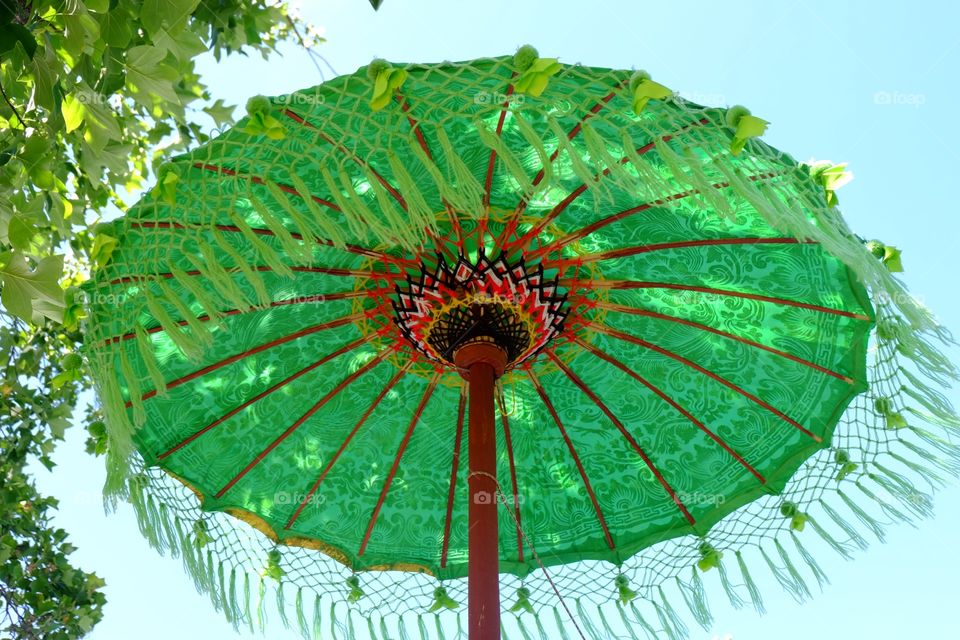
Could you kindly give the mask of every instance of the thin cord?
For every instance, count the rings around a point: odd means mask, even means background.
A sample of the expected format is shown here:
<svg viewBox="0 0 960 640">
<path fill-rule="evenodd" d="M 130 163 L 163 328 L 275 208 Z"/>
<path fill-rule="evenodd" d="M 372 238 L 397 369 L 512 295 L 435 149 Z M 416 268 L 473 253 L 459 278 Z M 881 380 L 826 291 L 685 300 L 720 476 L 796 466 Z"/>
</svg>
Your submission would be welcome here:
<svg viewBox="0 0 960 640">
<path fill-rule="evenodd" d="M 535 548 L 531 542 L 516 516 L 511 510 L 506 509 L 513 519 L 517 528 L 545 576 L 555 594 L 577 632 L 583 640 L 587 640 L 575 617 L 558 589 L 540 558 Z M 472 472 L 468 473 L 468 479 L 473 476 L 485 476 L 491 479 L 496 485 L 498 494 L 503 501 L 502 504 L 506 505 L 506 497 L 497 478 L 491 474 L 484 472 Z"/>
</svg>

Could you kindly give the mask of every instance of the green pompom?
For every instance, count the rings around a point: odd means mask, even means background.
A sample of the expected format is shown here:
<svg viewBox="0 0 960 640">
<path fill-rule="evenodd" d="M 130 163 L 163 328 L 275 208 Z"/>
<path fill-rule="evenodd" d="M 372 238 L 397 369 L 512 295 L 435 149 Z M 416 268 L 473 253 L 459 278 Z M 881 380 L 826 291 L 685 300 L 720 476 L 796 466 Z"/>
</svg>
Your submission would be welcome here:
<svg viewBox="0 0 960 640">
<path fill-rule="evenodd" d="M 272 108 L 270 100 L 266 97 L 261 95 L 250 97 L 246 104 L 246 110 L 248 114 L 253 115 L 259 113 L 265 114 L 269 113 Z"/>
<path fill-rule="evenodd" d="M 644 81 L 651 80 L 651 77 L 649 73 L 643 70 L 636 70 L 630 78 L 629 87 L 631 91 L 636 91 L 637 87 Z"/>
<path fill-rule="evenodd" d="M 850 461 L 849 454 L 845 450 L 839 449 L 835 452 L 834 459 L 837 464 L 844 464 Z"/>
<path fill-rule="evenodd" d="M 781 514 L 785 517 L 794 517 L 798 512 L 797 506 L 794 502 L 786 501 L 781 504 L 780 510 Z"/>
<path fill-rule="evenodd" d="M 741 118 L 746 115 L 751 115 L 750 110 L 741 105 L 735 105 L 728 109 L 725 116 L 725 122 L 728 127 L 732 128 L 736 128 Z"/>
<path fill-rule="evenodd" d="M 885 245 L 881 242 L 877 240 L 872 240 L 868 242 L 867 241 L 866 246 L 869 252 L 876 257 L 881 259 L 885 256 L 886 250 Z"/>
<path fill-rule="evenodd" d="M 539 54 L 536 48 L 531 45 L 524 45 L 519 48 L 514 57 L 514 65 L 518 72 L 523 72 L 530 68 L 539 57 Z"/>
<path fill-rule="evenodd" d="M 368 79 L 375 81 L 379 75 L 381 73 L 391 68 L 392 65 L 386 60 L 377 58 L 373 60 L 368 66 L 366 71 Z"/>
</svg>

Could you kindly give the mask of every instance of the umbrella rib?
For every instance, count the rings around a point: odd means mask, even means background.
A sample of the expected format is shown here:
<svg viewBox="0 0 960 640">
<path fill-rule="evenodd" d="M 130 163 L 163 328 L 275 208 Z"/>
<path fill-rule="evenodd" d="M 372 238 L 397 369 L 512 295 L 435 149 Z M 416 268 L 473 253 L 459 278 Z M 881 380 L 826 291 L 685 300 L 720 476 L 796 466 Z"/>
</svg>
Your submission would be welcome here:
<svg viewBox="0 0 960 640">
<path fill-rule="evenodd" d="M 529 243 L 535 237 L 583 193 L 588 189 L 589 185 L 584 183 L 569 194 L 533 227 L 521 237 L 508 243 L 504 244 L 509 235 L 514 232 L 519 221 L 519 213 L 515 211 L 499 240 L 498 245 L 503 246 L 508 249 L 521 245 L 526 247 Z M 662 141 L 667 142 L 676 136 L 692 128 L 710 123 L 706 117 L 698 121 L 684 127 L 677 132 L 663 137 Z M 636 155 L 644 155 L 655 148 L 655 142 L 651 142 L 635 150 Z M 609 174 L 612 169 L 608 167 L 594 177 L 594 182 Z M 619 164 L 626 164 L 630 162 L 630 158 L 626 156 L 620 159 Z M 522 210 L 518 203 L 518 209 Z M 521 200 L 521 204 L 525 201 Z"/>
<path fill-rule="evenodd" d="M 374 271 L 339 268 L 296 266 L 290 265 L 289 269 L 294 272 L 313 273 L 320 273 L 328 275 L 359 278 L 366 277 L 377 280 L 388 280 L 392 282 L 395 278 L 395 274 Z M 127 275 L 118 277 L 108 282 L 109 285 L 127 284 L 133 282 L 137 282 L 150 277 L 156 278 L 171 279 L 175 277 L 172 272 L 163 272 L 161 273 Z M 274 271 L 273 267 L 264 265 L 251 267 L 252 271 L 263 272 L 269 272 Z M 188 270 L 183 274 L 192 277 L 200 276 L 204 274 L 199 270 Z M 229 268 L 226 272 L 243 273 L 240 268 Z"/>
<path fill-rule="evenodd" d="M 405 212 L 407 209 L 407 203 L 397 189 L 392 185 L 377 171 L 367 162 L 360 158 L 357 154 L 350 151 L 326 135 L 323 131 L 289 108 L 285 108 L 283 112 L 287 117 L 308 128 L 316 132 L 319 137 L 332 146 L 339 152 L 351 159 L 359 166 L 370 171 L 373 175 L 397 202 Z"/>
<path fill-rule="evenodd" d="M 309 504 L 319 487 L 359 430 L 383 399 L 409 370 L 412 361 L 403 366 L 381 390 L 377 396 L 365 411 L 327 464 L 286 524 L 284 529 L 290 529 L 294 524 L 307 504 Z"/>
<path fill-rule="evenodd" d="M 506 413 L 501 410 L 501 422 L 504 433 L 510 471 L 513 496 L 514 517 L 517 533 L 518 555 L 518 561 L 523 563 L 523 533 L 521 523 L 521 513 L 520 509 L 516 468 L 508 417 Z"/>
<path fill-rule="evenodd" d="M 158 455 L 157 459 L 162 460 L 186 446 L 255 403 L 279 390 L 295 380 L 303 376 L 332 359 L 371 341 L 377 334 L 370 334 L 352 342 L 341 349 L 325 356 L 250 398 L 176 444 Z"/>
<path fill-rule="evenodd" d="M 385 263 L 400 267 L 415 267 L 419 265 L 415 261 L 395 256 L 382 252 L 352 244 L 338 245 L 329 239 L 313 238 L 316 243 L 325 246 L 340 249 L 348 253 L 381 260 Z M 130 224 L 131 228 L 170 229 L 188 229 L 192 228 L 205 231 L 210 228 L 199 224 L 189 225 L 172 221 L 138 221 Z M 212 227 L 219 231 L 235 233 L 244 233 L 238 226 L 217 224 Z M 275 232 L 269 229 L 259 228 L 250 228 L 251 232 L 258 235 L 276 236 Z M 297 240 L 304 240 L 302 234 L 295 232 L 288 232 L 291 237 Z"/>
<path fill-rule="evenodd" d="M 574 342 L 594 355 L 619 369 L 654 393 L 677 411 L 730 455 L 762 484 L 766 484 L 766 479 L 749 463 L 719 436 L 710 429 L 658 387 L 647 380 L 621 361 L 577 337 Z"/>
<path fill-rule="evenodd" d="M 680 192 L 609 215 L 566 235 L 556 239 L 531 253 L 531 256 L 541 256 L 560 249 L 587 236 L 604 227 L 630 216 L 674 201 L 683 199 L 701 192 L 698 188 Z M 772 172 L 748 176 L 751 181 L 765 180 L 777 177 L 782 174 Z M 714 183 L 710 186 L 715 189 L 723 189 L 731 186 L 728 181 Z"/>
<path fill-rule="evenodd" d="M 544 404 L 558 427 L 577 468 L 597 516 L 607 543 L 612 551 L 615 547 L 600 506 L 578 454 L 555 408 L 538 378 L 530 368 L 525 370 Z"/>
<path fill-rule="evenodd" d="M 577 123 L 567 134 L 567 140 L 572 141 L 580 132 L 584 123 L 595 115 L 615 97 L 617 90 L 621 89 L 627 84 L 621 81 L 612 91 L 602 98 L 585 114 L 579 119 Z M 497 240 L 497 246 L 503 246 L 510 234 L 514 232 L 524 211 L 529 204 L 527 197 L 522 197 L 516 206 L 504 230 Z M 531 183 L 534 188 L 543 180 L 546 174 L 546 167 L 541 167 Z M 553 151 L 548 160 L 548 164 L 552 166 L 559 154 L 562 147 L 558 144 L 557 148 Z"/>
<path fill-rule="evenodd" d="M 328 302 L 342 300 L 366 297 L 374 298 L 379 294 L 394 291 L 388 288 L 370 290 L 358 290 L 301 296 L 283 300 L 273 301 L 266 307 L 253 306 L 246 309 L 231 309 L 218 312 L 222 316 L 229 316 L 242 315 L 267 309 L 300 304 Z M 104 345 L 116 343 L 136 338 L 136 332 L 128 332 L 119 336 L 114 336 L 104 340 Z M 145 329 L 146 334 L 153 334 L 165 331 L 162 325 Z M 212 318 L 205 313 L 195 318 L 199 322 L 208 322 Z M 189 321 L 183 319 L 174 323 L 181 327 L 189 325 Z"/>
<path fill-rule="evenodd" d="M 361 367 L 343 379 L 338 385 L 328 392 L 266 447 L 224 486 L 215 495 L 217 499 L 221 498 L 238 482 L 248 473 L 260 463 L 278 446 L 332 399 L 338 395 L 347 387 L 360 377 L 381 363 L 393 350 L 385 349 Z M 345 354 L 348 349 L 341 349 L 337 355 Z M 324 358 L 328 361 L 336 356 L 331 355 Z"/>
<path fill-rule="evenodd" d="M 313 295 L 296 297 L 285 300 L 275 300 L 265 307 L 254 306 L 246 309 L 229 309 L 219 312 L 221 316 L 235 316 L 299 304 L 308 304 L 316 302 L 335 302 L 339 300 L 350 300 L 354 298 L 376 298 L 377 294 L 390 292 L 394 289 L 363 289 L 356 291 L 340 291 L 333 293 L 320 293 Z M 137 331 L 129 331 L 121 335 L 103 340 L 103 345 L 114 344 L 127 340 L 131 340 L 137 337 Z M 161 324 L 143 331 L 148 334 L 161 333 L 166 330 Z M 195 318 L 200 322 L 208 322 L 212 319 L 209 314 L 204 313 Z M 176 325 L 184 328 L 191 323 L 187 320 L 177 320 Z"/>
<path fill-rule="evenodd" d="M 497 157 L 496 150 L 491 149 L 487 166 L 486 175 L 484 186 L 484 194 L 482 202 L 485 207 L 489 208 L 492 192 L 492 186 L 496 157 Z M 509 98 L 514 94 L 514 87 L 511 81 L 506 90 L 505 97 L 507 98 L 502 105 L 498 121 L 495 132 L 498 138 L 501 136 L 507 113 L 509 104 Z M 511 74 L 511 80 L 517 76 L 516 71 Z"/>
<path fill-rule="evenodd" d="M 565 278 L 560 278 L 559 285 L 575 288 L 602 288 L 620 290 L 645 289 L 663 289 L 687 291 L 735 297 L 806 309 L 851 318 L 856 320 L 869 321 L 869 317 L 863 314 L 807 303 L 776 297 L 715 288 L 659 282 L 645 281 L 615 280 L 581 280 Z"/>
<path fill-rule="evenodd" d="M 400 464 L 402 456 L 405 452 L 415 428 L 418 423 L 427 404 L 435 389 L 442 371 L 438 370 L 433 375 L 420 401 L 408 428 L 399 446 L 394 460 L 374 509 L 357 555 L 363 556 L 379 514 Z"/>
<path fill-rule="evenodd" d="M 603 252 L 583 254 L 571 257 L 545 261 L 545 264 L 565 270 L 568 266 L 598 262 L 660 251 L 710 246 L 745 245 L 784 245 L 819 244 L 815 241 L 809 240 L 800 240 L 788 237 L 737 237 L 735 238 L 719 238 L 681 241 L 624 247 Z"/>
<path fill-rule="evenodd" d="M 267 186 L 267 182 L 258 176 L 241 172 L 233 169 L 212 164 L 200 162 L 194 162 L 192 166 L 194 168 L 232 177 L 238 177 L 262 186 Z M 337 212 L 342 213 L 341 208 L 333 202 L 311 194 L 309 198 L 315 202 Z M 283 192 L 303 198 L 304 196 L 293 187 L 280 183 L 275 183 Z"/>
<path fill-rule="evenodd" d="M 549 350 L 546 355 L 557 364 L 570 380 L 588 396 L 616 427 L 654 475 L 663 488 L 681 512 L 690 525 L 696 525 L 695 520 L 670 484 L 666 480 L 648 455 L 613 412 L 609 408 L 570 367 L 557 356 L 554 350 Z"/>
<path fill-rule="evenodd" d="M 451 526 L 456 484 L 456 478 L 459 466 L 467 396 L 467 385 L 461 387 L 461 393 L 459 401 L 457 423 L 454 448 L 452 458 L 444 531 L 440 564 L 440 568 L 445 568 L 447 563 Z"/>
<path fill-rule="evenodd" d="M 174 388 L 210 373 L 218 369 L 279 345 L 287 343 L 305 336 L 353 323 L 363 318 L 365 314 L 357 313 L 302 329 L 298 331 L 267 342 L 209 365 L 198 370 L 180 377 L 165 384 L 167 390 Z M 146 392 L 141 396 L 141 400 L 146 400 L 157 395 L 159 391 L 155 389 Z M 128 402 L 124 405 L 128 408 L 132 406 L 132 402 Z"/>
<path fill-rule="evenodd" d="M 810 431 L 802 425 L 774 407 L 761 399 L 723 377 L 709 370 L 674 352 L 632 335 L 621 332 L 608 326 L 592 323 L 586 323 L 590 328 L 620 340 L 632 343 L 672 359 L 720 383 L 781 419 L 818 443 L 822 443 L 822 438 Z"/>
<path fill-rule="evenodd" d="M 369 163 L 360 158 L 357 154 L 350 151 L 336 142 L 324 133 L 320 129 L 288 108 L 284 110 L 284 115 L 292 119 L 302 125 L 315 131 L 320 138 L 331 145 L 338 151 L 352 160 L 359 166 L 370 171 L 375 178 L 388 192 L 397 202 L 400 207 L 406 212 L 408 208 L 406 201 L 397 189 L 391 184 Z M 442 249 L 442 243 L 437 235 L 428 231 L 428 235 L 438 243 L 438 248 Z"/>
<path fill-rule="evenodd" d="M 419 145 L 429 160 L 433 162 L 433 155 L 423 133 L 421 125 L 417 119 L 412 116 L 410 104 L 405 95 L 398 91 L 395 98 L 399 103 L 416 138 Z M 447 213 L 456 236 L 458 245 L 462 253 L 466 253 L 463 231 L 456 212 L 445 199 L 441 195 L 441 200 Z"/>
<path fill-rule="evenodd" d="M 704 324 L 660 313 L 617 304 L 596 301 L 591 303 L 593 307 L 615 312 L 659 319 L 706 331 L 777 355 L 808 367 L 852 385 L 854 379 L 787 352 Z"/>
</svg>

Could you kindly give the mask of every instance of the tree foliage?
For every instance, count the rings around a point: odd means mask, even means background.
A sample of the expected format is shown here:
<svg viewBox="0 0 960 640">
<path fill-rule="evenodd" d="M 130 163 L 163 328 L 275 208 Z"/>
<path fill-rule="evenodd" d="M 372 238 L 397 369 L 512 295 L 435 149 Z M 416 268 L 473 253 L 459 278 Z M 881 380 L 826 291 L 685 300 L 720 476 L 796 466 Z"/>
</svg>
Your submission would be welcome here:
<svg viewBox="0 0 960 640">
<path fill-rule="evenodd" d="M 51 453 L 63 434 L 88 383 L 78 351 L 82 343 L 79 322 L 83 312 L 77 287 L 93 267 L 107 260 L 116 241 L 102 220 L 127 208 L 126 195 L 139 193 L 167 157 L 208 139 L 207 129 L 232 122 L 233 107 L 211 99 L 196 70 L 196 58 L 209 51 L 217 59 L 230 54 L 270 56 L 284 40 L 310 47 L 318 41 L 314 31 L 291 13 L 285 1 L 261 0 L 0 0 L 0 364 L 4 365 L 0 397 L 0 638 L 76 638 L 88 632 L 102 616 L 102 580 L 71 565 L 66 534 L 49 523 L 56 500 L 39 495 L 26 470 L 32 460 L 52 468 Z M 89 452 L 104 453 L 105 432 L 94 408 L 86 407 Z"/>
</svg>

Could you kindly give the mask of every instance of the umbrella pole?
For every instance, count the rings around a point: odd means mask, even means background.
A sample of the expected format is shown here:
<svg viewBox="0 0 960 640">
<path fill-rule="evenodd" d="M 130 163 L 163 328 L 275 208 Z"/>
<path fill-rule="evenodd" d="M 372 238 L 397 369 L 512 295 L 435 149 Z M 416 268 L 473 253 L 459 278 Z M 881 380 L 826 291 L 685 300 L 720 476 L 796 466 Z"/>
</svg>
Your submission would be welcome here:
<svg viewBox="0 0 960 640">
<path fill-rule="evenodd" d="M 506 361 L 505 351 L 490 343 L 480 342 L 467 345 L 456 351 L 455 362 L 467 378 L 469 395 L 468 434 L 469 475 L 468 484 L 470 497 L 469 510 L 468 567 L 468 627 L 470 640 L 500 640 L 499 564 L 495 424 L 495 379 L 504 372 Z"/>
</svg>

